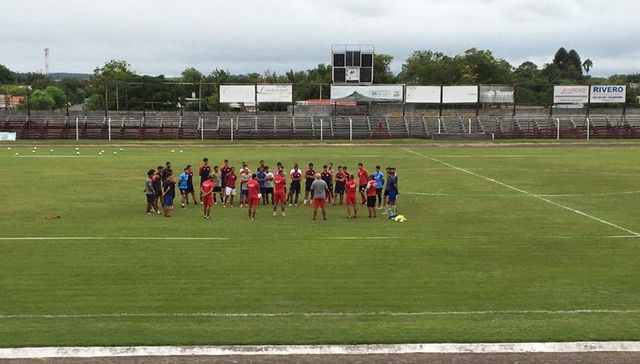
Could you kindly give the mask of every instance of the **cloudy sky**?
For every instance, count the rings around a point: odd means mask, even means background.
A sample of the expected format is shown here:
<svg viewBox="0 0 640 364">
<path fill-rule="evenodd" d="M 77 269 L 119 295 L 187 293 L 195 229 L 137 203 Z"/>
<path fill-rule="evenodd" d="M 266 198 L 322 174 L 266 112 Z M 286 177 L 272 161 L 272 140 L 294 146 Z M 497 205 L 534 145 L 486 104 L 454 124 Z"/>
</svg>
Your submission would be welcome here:
<svg viewBox="0 0 640 364">
<path fill-rule="evenodd" d="M 600 76 L 615 73 L 639 73 L 640 67 L 640 0 L 314 0 L 183 0 L 120 0 L 98 1 L 76 0 L 22 0 L 3 5 L 0 14 L 0 63 L 20 72 L 44 70 L 44 47 L 50 48 L 50 72 L 88 72 L 112 59 L 127 60 L 137 73 L 177 75 L 186 67 L 193 66 L 205 73 L 221 67 L 234 73 L 295 70 L 311 68 L 320 63 L 329 63 L 332 43 L 374 44 L 376 52 L 390 54 L 395 58 L 393 69 L 398 72 L 402 63 L 414 50 L 435 50 L 454 55 L 472 47 L 492 50 L 497 57 L 506 59 L 515 66 L 528 59 L 540 65 L 549 62 L 558 47 L 575 48 L 583 59 L 590 58 L 594 64 L 592 74 Z"/>
</svg>

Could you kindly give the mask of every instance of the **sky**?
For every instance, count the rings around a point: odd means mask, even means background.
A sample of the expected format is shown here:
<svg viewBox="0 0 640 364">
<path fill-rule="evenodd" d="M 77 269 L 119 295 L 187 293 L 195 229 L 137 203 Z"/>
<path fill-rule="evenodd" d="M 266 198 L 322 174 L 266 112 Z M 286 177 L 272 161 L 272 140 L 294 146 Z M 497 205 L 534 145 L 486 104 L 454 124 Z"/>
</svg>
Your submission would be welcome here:
<svg viewBox="0 0 640 364">
<path fill-rule="evenodd" d="M 414 50 L 434 50 L 450 55 L 459 54 L 470 48 L 489 49 L 498 58 L 504 59 L 516 66 L 529 59 L 540 66 L 551 61 L 558 47 L 576 50 L 583 58 L 593 60 L 592 76 L 606 76 L 617 73 L 640 73 L 640 1 L 636 0 L 363 0 L 183 0 L 120 0 L 98 1 L 76 0 L 22 0 L 3 5 L 0 14 L 0 63 L 17 72 L 36 72 L 44 70 L 44 48 L 50 48 L 50 72 L 69 72 L 88 73 L 112 59 L 126 60 L 138 74 L 175 76 L 191 65 L 206 74 L 217 68 L 236 73 L 313 69 L 319 63 L 329 63 L 332 44 L 373 44 L 376 52 L 393 55 L 392 71 L 397 72 Z"/>
</svg>

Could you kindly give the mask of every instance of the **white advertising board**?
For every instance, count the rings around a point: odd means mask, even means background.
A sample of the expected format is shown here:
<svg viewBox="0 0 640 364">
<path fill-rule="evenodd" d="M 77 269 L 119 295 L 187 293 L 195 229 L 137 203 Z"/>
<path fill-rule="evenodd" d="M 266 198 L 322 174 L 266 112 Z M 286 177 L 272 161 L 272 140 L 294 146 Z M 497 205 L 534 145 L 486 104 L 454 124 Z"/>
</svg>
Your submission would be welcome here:
<svg viewBox="0 0 640 364">
<path fill-rule="evenodd" d="M 510 85 L 480 85 L 480 102 L 485 103 L 514 103 L 514 87 Z"/>
<path fill-rule="evenodd" d="M 293 99 L 293 90 L 292 85 L 256 85 L 257 95 L 257 101 L 260 102 L 288 103 L 291 103 Z"/>
<path fill-rule="evenodd" d="M 441 86 L 406 86 L 406 92 L 405 103 L 434 103 L 439 104 L 441 100 Z"/>
<path fill-rule="evenodd" d="M 556 104 L 579 104 L 588 103 L 589 97 L 589 86 L 554 86 L 554 97 L 553 102 Z"/>
<path fill-rule="evenodd" d="M 478 103 L 478 86 L 443 86 L 443 103 L 447 104 Z"/>
<path fill-rule="evenodd" d="M 14 132 L 0 132 L 0 141 L 16 141 L 16 133 Z"/>
<path fill-rule="evenodd" d="M 220 103 L 244 103 L 255 102 L 255 85 L 220 85 Z"/>
<path fill-rule="evenodd" d="M 591 103 L 625 103 L 626 99 L 626 85 L 599 85 L 597 86 L 591 86 Z"/>
<path fill-rule="evenodd" d="M 359 101 L 392 101 L 403 102 L 403 85 L 383 85 L 361 86 L 339 85 L 331 85 L 331 100 L 340 100 L 347 99 Z"/>
</svg>

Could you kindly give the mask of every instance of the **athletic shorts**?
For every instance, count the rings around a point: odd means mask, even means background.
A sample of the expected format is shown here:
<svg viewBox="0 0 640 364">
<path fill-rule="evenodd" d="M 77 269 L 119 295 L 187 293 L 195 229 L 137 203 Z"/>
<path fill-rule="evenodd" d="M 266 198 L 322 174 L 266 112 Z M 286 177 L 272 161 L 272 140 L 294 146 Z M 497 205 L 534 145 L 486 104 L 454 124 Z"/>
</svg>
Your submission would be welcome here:
<svg viewBox="0 0 640 364">
<path fill-rule="evenodd" d="M 384 190 L 384 192 L 383 196 L 386 197 L 389 195 L 389 190 Z"/>
<path fill-rule="evenodd" d="M 154 201 L 154 195 L 152 194 L 146 194 L 146 197 L 147 203 L 153 203 Z"/>
<path fill-rule="evenodd" d="M 259 199 L 256 195 L 256 197 L 249 197 L 248 201 L 249 205 L 253 207 L 253 206 L 257 206 L 259 203 Z"/>
<path fill-rule="evenodd" d="M 346 198 L 346 204 L 349 205 L 355 205 L 356 203 L 356 196 L 354 195 L 347 195 Z"/>
<path fill-rule="evenodd" d="M 290 191 L 293 193 L 300 192 L 301 188 L 300 181 L 292 181 L 290 185 Z"/>
<path fill-rule="evenodd" d="M 188 194 L 188 189 L 180 189 L 180 191 L 181 195 L 185 195 Z"/>
<path fill-rule="evenodd" d="M 273 201 L 274 205 L 280 203 L 285 204 L 287 199 L 285 193 L 276 193 L 275 195 L 274 193 Z"/>
<path fill-rule="evenodd" d="M 305 192 L 307 192 L 311 191 L 311 186 L 313 182 L 313 180 L 306 180 L 305 183 Z"/>
<path fill-rule="evenodd" d="M 267 194 L 273 194 L 274 190 L 273 187 L 267 187 L 264 189 L 264 193 Z"/>
<path fill-rule="evenodd" d="M 235 196 L 236 194 L 236 190 L 235 188 L 225 187 L 225 194 L 228 196 Z"/>
<path fill-rule="evenodd" d="M 360 184 L 359 187 L 359 192 L 363 193 L 364 192 L 366 191 L 367 184 Z"/>
<path fill-rule="evenodd" d="M 248 196 L 248 189 L 241 189 L 241 196 Z"/>
<path fill-rule="evenodd" d="M 161 197 L 162 196 L 162 192 L 157 192 L 154 194 L 158 197 Z"/>
<path fill-rule="evenodd" d="M 375 207 L 376 205 L 376 196 L 367 196 L 367 207 Z"/>
<path fill-rule="evenodd" d="M 216 193 L 222 192 L 222 186 L 216 186 L 213 188 L 213 192 Z"/>
<path fill-rule="evenodd" d="M 381 189 L 376 189 L 377 196 L 381 196 L 382 195 L 382 191 L 384 190 Z"/>
<path fill-rule="evenodd" d="M 190 183 L 188 183 L 187 189 L 187 193 L 194 193 L 194 187 L 192 182 Z"/>
<path fill-rule="evenodd" d="M 345 189 L 345 184 L 343 183 L 336 183 L 335 186 L 335 193 L 342 194 L 344 193 Z"/>
<path fill-rule="evenodd" d="M 313 207 L 316 208 L 321 208 L 325 207 L 326 203 L 326 199 L 322 198 L 314 198 L 313 201 Z"/>
<path fill-rule="evenodd" d="M 205 207 L 209 207 L 213 206 L 213 199 L 212 195 L 207 195 L 203 200 L 203 204 Z"/>
<path fill-rule="evenodd" d="M 389 191 L 388 198 L 389 201 L 391 202 L 395 202 L 397 199 L 398 192 L 396 191 Z"/>
<path fill-rule="evenodd" d="M 164 196 L 163 201 L 165 206 L 171 206 L 173 205 L 173 201 L 174 197 L 172 195 L 168 194 Z"/>
<path fill-rule="evenodd" d="M 333 184 L 327 184 L 328 188 L 329 191 L 333 191 L 334 189 L 334 188 Z"/>
</svg>

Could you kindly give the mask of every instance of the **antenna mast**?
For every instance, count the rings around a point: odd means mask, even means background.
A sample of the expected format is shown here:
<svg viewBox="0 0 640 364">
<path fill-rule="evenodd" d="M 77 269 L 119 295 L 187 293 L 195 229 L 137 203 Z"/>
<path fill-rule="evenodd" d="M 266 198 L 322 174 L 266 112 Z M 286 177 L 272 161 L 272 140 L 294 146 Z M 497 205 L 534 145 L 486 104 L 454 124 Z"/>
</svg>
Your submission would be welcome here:
<svg viewBox="0 0 640 364">
<path fill-rule="evenodd" d="M 46 76 L 50 75 L 49 74 L 49 48 L 45 48 L 44 50 L 45 60 L 44 71 Z"/>
</svg>

